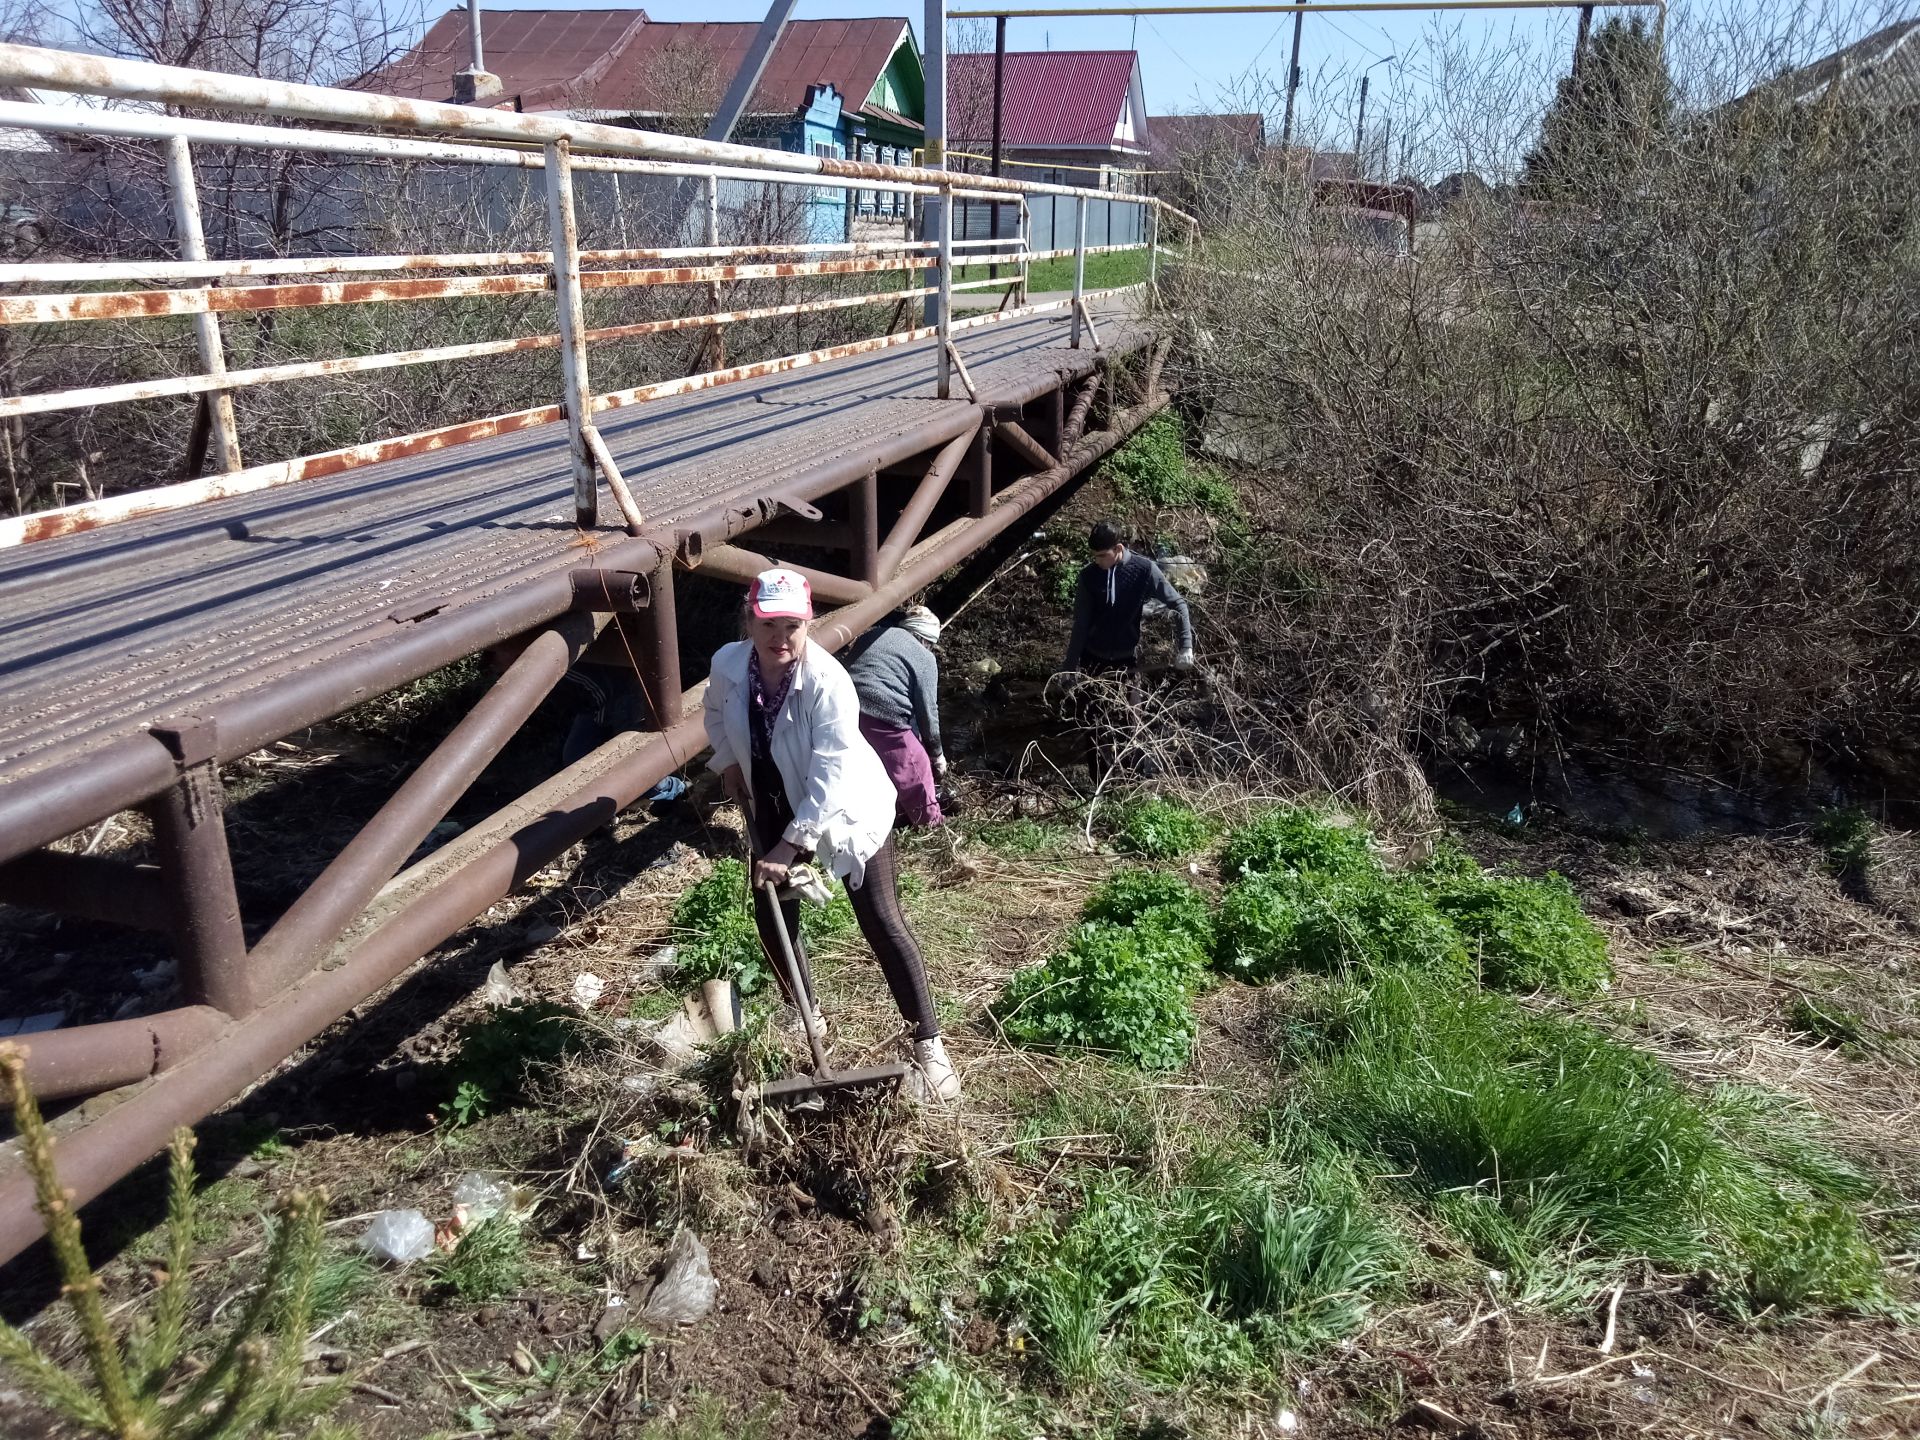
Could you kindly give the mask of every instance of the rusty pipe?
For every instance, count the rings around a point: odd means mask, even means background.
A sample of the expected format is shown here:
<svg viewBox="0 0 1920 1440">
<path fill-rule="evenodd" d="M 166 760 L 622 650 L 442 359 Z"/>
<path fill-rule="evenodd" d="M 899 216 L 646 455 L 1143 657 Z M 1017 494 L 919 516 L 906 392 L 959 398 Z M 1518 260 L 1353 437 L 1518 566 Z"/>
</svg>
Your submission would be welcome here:
<svg viewBox="0 0 1920 1440">
<path fill-rule="evenodd" d="M 99 1092 L 149 1078 L 206 1049 L 230 1020 L 226 1014 L 210 1006 L 187 1006 L 144 1017 L 78 1026 L 34 1034 L 16 1041 L 26 1052 L 25 1080 L 39 1100 L 60 1100 Z"/>
<path fill-rule="evenodd" d="M 1062 462 L 1041 444 L 1017 421 L 1003 420 L 995 426 L 995 436 L 1039 470 L 1051 470 Z"/>
<path fill-rule="evenodd" d="M 255 689 L 219 705 L 218 761 L 228 761 L 441 667 L 519 635 L 566 612 L 575 602 L 569 572 L 552 568 L 509 587 L 465 600 L 457 596 L 418 618 L 392 621 L 392 628 L 370 640 L 363 630 L 342 638 L 332 654 L 304 654 Z M 174 757 L 150 734 L 136 734 L 94 750 L 79 764 L 54 763 L 0 786 L 0 859 L 11 859 L 160 793 L 175 781 Z M 622 538 L 597 552 L 602 567 L 652 574 L 661 554 L 649 541 Z"/>
<path fill-rule="evenodd" d="M 258 993 L 271 993 L 295 981 L 368 903 L 525 722 L 595 636 L 597 625 L 589 614 L 568 615 L 532 639 L 495 684 L 278 920 L 252 951 L 248 963 Z"/>
<path fill-rule="evenodd" d="M 945 493 L 961 462 L 974 442 L 975 431 L 969 431 L 948 442 L 939 452 L 879 549 L 877 577 L 883 580 L 894 575 L 931 513 Z"/>
<path fill-rule="evenodd" d="M 600 613 L 638 613 L 651 604 L 651 588 L 647 576 L 631 571 L 589 567 L 583 567 L 569 572 L 574 594 L 574 605 L 577 610 Z"/>
<path fill-rule="evenodd" d="M 751 583 L 762 571 L 774 567 L 777 561 L 762 554 L 730 544 L 708 547 L 698 568 L 699 573 L 718 579 L 744 584 Z M 789 562 L 779 562 L 807 579 L 816 599 L 835 604 L 847 604 L 862 600 L 873 593 L 873 587 L 862 582 Z"/>
</svg>

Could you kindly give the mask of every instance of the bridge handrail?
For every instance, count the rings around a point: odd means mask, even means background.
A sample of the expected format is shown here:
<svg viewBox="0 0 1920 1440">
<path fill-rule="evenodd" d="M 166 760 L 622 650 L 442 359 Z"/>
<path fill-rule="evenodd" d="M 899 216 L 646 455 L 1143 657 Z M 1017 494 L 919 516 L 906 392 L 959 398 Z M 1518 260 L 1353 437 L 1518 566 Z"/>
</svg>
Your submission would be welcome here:
<svg viewBox="0 0 1920 1440">
<path fill-rule="evenodd" d="M 936 394 L 949 398 L 954 372 L 972 390 L 952 341 L 951 295 L 1006 285 L 1025 313 L 1030 263 L 1073 254 L 1072 345 L 1090 325 L 1084 267 L 1088 255 L 1145 249 L 1151 278 L 1163 215 L 1197 236 L 1193 219 L 1157 197 L 761 149 L 565 118 L 424 101 L 0 43 L 0 84 L 67 91 L 122 101 L 240 111 L 304 123 L 292 128 L 130 109 L 96 109 L 0 101 L 0 127 L 161 141 L 180 259 L 34 262 L 0 270 L 4 282 L 98 286 L 105 282 L 188 283 L 181 288 L 0 295 L 0 326 L 191 316 L 201 373 L 0 396 L 0 419 L 168 397 L 197 397 L 201 408 L 187 468 L 197 475 L 210 445 L 216 474 L 169 487 L 0 521 L 2 546 L 565 418 L 571 443 L 577 518 L 584 527 L 597 522 L 597 473 L 605 477 L 631 531 L 642 522 L 592 418 L 604 410 L 935 336 Z M 207 259 L 190 146 L 198 144 L 501 166 L 544 172 L 551 243 L 547 250 Z M 232 394 L 256 386 L 539 350 L 559 350 L 564 380 L 560 402 L 249 469 L 242 464 Z M 559 325 L 553 333 L 228 370 L 221 314 L 474 296 L 526 295 L 554 291 Z M 589 344 L 700 329 L 877 304 L 896 306 L 886 335 L 729 368 L 717 340 L 718 369 L 620 392 L 594 394 L 587 374 Z M 719 245 L 719 183 L 738 179 L 847 192 L 870 191 L 930 199 L 932 239 Z M 706 244 L 582 250 L 574 210 L 573 170 L 678 177 L 704 187 Z M 707 285 L 710 312 L 588 329 L 582 302 L 585 291 L 658 285 Z M 885 291 L 724 309 L 723 282 L 865 274 L 897 275 L 906 282 Z M 953 200 L 976 199 L 1018 206 L 1015 235 L 981 240 L 953 236 Z M 1073 248 L 1032 249 L 1029 196 L 1071 198 L 1078 231 Z M 1093 202 L 1141 207 L 1141 243 L 1088 247 L 1086 213 Z M 1017 267 L 1015 275 L 955 282 L 954 267 L 967 261 Z M 916 299 L 934 304 L 934 324 L 895 333 L 903 311 Z M 408 136 L 308 128 L 315 123 L 378 126 L 415 132 Z M 460 275 L 421 273 L 465 269 L 496 273 Z"/>
</svg>

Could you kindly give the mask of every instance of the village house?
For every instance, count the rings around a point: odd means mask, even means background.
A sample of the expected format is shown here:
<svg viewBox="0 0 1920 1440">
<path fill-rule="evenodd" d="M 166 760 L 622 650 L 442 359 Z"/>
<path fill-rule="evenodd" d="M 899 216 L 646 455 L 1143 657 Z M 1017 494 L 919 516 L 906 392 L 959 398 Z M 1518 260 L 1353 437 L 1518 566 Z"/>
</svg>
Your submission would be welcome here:
<svg viewBox="0 0 1920 1440">
<path fill-rule="evenodd" d="M 412 52 L 368 81 L 368 88 L 396 95 L 556 113 L 678 134 L 701 134 L 747 54 L 756 24 L 653 21 L 644 10 L 483 10 L 484 93 L 472 93 L 468 12 L 458 7 L 440 16 Z M 790 151 L 892 164 L 910 164 L 923 139 L 924 86 L 920 55 L 907 19 L 897 17 L 789 22 L 731 138 L 737 142 Z M 888 223 L 905 216 L 903 196 L 856 190 L 851 208 L 842 192 L 821 191 L 814 199 L 808 230 L 814 239 L 838 238 L 855 214 Z"/>
</svg>

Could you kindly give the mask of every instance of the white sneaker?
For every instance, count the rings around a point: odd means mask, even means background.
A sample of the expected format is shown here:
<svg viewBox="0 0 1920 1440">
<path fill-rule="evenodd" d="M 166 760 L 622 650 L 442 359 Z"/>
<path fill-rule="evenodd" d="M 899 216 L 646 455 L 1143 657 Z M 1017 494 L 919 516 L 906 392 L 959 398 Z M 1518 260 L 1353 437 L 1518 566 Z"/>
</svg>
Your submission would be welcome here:
<svg viewBox="0 0 1920 1440">
<path fill-rule="evenodd" d="M 932 1098 L 944 1102 L 956 1101 L 961 1093 L 961 1083 L 945 1049 L 942 1039 L 936 1037 L 930 1040 L 914 1041 L 913 1046 L 914 1063 L 917 1073 L 919 1098 Z"/>
</svg>

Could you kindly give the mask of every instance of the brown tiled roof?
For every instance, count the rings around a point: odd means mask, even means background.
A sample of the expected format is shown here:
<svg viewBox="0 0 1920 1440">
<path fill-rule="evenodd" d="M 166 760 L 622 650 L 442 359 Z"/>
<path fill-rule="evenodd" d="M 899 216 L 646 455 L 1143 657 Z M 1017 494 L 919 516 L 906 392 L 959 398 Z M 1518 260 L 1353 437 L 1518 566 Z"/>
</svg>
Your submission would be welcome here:
<svg viewBox="0 0 1920 1440">
<path fill-rule="evenodd" d="M 1153 116 L 1147 123 L 1156 153 L 1179 154 L 1211 149 L 1231 149 L 1248 154 L 1257 153 L 1265 145 L 1265 119 L 1261 114 L 1205 114 Z"/>
<path fill-rule="evenodd" d="M 482 33 L 487 69 L 503 78 L 506 96 L 572 82 L 620 51 L 630 32 L 648 25 L 644 9 L 613 10 L 483 10 Z M 451 97 L 453 73 L 466 67 L 470 60 L 468 17 L 463 6 L 443 13 L 414 48 L 393 65 L 369 78 L 365 88 L 410 98 L 442 100 Z"/>
<path fill-rule="evenodd" d="M 674 113 L 687 107 L 689 95 L 656 93 L 675 53 L 708 74 L 714 104 L 746 56 L 758 23 L 651 23 L 642 9 L 590 11 L 482 11 L 486 67 L 503 81 L 502 103 L 520 102 L 527 110 L 573 108 L 636 114 Z M 752 113 L 789 113 L 805 105 L 810 86 L 832 83 L 850 111 L 859 111 L 908 29 L 905 18 L 791 21 L 770 59 L 748 110 Z M 466 65 L 469 51 L 466 11 L 462 7 L 440 16 L 414 51 L 368 82 L 368 89 L 437 100 L 450 95 L 452 74 Z M 875 107 L 877 118 L 898 118 Z"/>
</svg>

